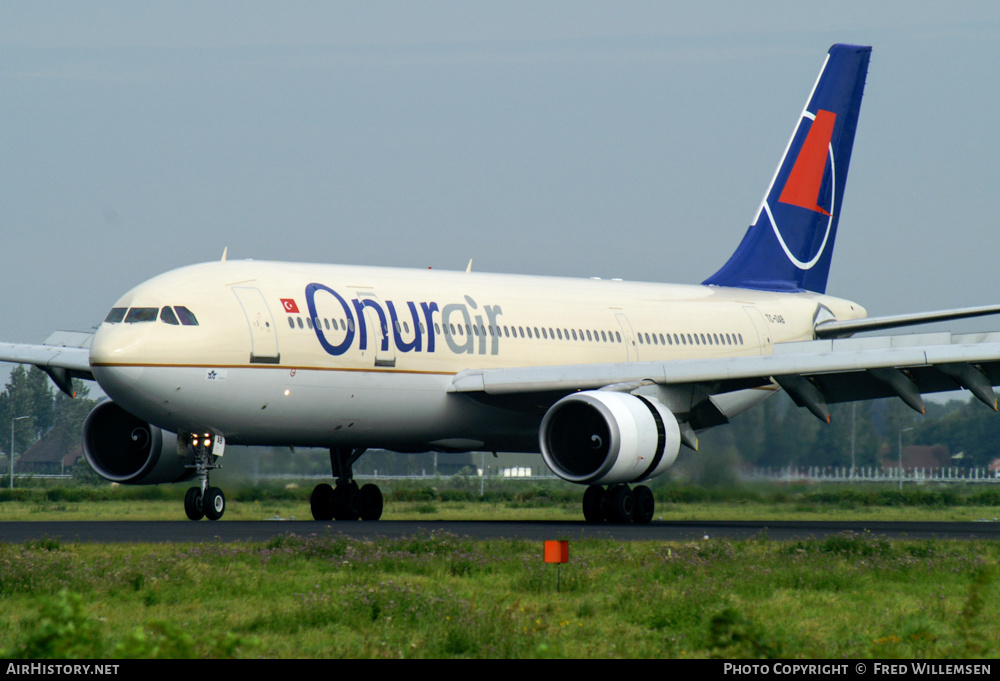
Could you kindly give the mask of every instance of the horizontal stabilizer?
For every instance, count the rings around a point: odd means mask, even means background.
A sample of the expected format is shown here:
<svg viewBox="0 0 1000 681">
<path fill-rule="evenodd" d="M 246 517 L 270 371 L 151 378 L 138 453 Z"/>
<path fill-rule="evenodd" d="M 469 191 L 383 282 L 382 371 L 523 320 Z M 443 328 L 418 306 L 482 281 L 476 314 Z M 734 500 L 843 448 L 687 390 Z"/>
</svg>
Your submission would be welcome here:
<svg viewBox="0 0 1000 681">
<path fill-rule="evenodd" d="M 844 338 L 859 332 L 874 331 L 982 316 L 1000 314 L 1000 305 L 974 307 L 877 317 L 853 320 L 837 321 L 832 320 L 819 322 L 814 327 L 816 338 Z"/>
</svg>

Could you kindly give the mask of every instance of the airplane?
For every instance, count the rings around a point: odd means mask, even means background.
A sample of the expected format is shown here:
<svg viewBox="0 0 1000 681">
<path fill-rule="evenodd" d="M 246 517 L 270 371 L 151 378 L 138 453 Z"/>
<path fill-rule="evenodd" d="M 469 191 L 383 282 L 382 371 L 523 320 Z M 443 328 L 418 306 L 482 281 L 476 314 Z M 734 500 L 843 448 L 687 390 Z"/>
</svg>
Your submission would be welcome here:
<svg viewBox="0 0 1000 681">
<path fill-rule="evenodd" d="M 954 335 L 949 333 L 853 337 L 857 333 L 998 313 L 1000 305 L 871 318 L 860 304 L 825 294 L 871 47 L 839 44 L 831 46 L 755 217 L 731 258 L 699 286 L 451 271 L 228 260 L 192 265 L 154 277 L 123 295 L 93 334 L 58 332 L 41 345 L 0 343 L 0 360 L 37 365 L 67 394 L 74 378 L 94 379 L 110 398 L 96 405 L 83 424 L 84 455 L 97 474 L 124 485 L 194 481 L 183 502 L 187 518 L 219 520 L 225 512 L 225 495 L 209 482 L 230 444 L 328 448 L 334 484 L 318 484 L 309 498 L 315 520 L 379 520 L 384 500 L 377 485 L 356 483 L 352 466 L 370 447 L 400 452 L 539 452 L 550 469 L 565 480 L 585 486 L 582 515 L 589 522 L 650 523 L 656 508 L 648 480 L 666 472 L 684 446 L 697 450 L 697 433 L 722 424 L 781 389 L 826 423 L 831 403 L 895 396 L 922 412 L 922 393 L 967 389 L 996 411 L 993 386 L 1000 383 L 1000 333 Z"/>
</svg>

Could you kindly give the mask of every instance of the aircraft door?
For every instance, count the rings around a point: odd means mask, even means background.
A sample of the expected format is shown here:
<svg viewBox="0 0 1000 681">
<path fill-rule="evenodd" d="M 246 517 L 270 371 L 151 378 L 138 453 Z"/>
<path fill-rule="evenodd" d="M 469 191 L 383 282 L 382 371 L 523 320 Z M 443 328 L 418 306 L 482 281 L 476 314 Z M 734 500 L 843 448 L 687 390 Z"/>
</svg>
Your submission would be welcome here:
<svg viewBox="0 0 1000 681">
<path fill-rule="evenodd" d="M 363 322 L 367 339 L 366 345 L 369 351 L 374 353 L 374 367 L 395 367 L 396 361 L 394 344 L 390 334 L 388 317 L 384 307 L 373 291 L 357 291 L 357 298 L 363 309 Z"/>
<path fill-rule="evenodd" d="M 623 338 L 623 342 L 626 348 L 626 361 L 636 361 L 638 358 L 637 348 L 633 331 L 630 323 L 624 313 L 616 313 L 616 317 L 622 332 Z"/>
<path fill-rule="evenodd" d="M 238 299 L 248 322 L 251 340 L 250 363 L 273 364 L 279 364 L 280 358 L 275 325 L 267 303 L 259 289 L 250 287 L 231 287 L 234 293 Z"/>
<path fill-rule="evenodd" d="M 766 321 L 760 311 L 754 305 L 745 305 L 742 307 L 752 322 L 755 330 L 761 355 L 769 355 L 773 354 L 773 340 L 771 336 L 771 332 Z"/>
</svg>

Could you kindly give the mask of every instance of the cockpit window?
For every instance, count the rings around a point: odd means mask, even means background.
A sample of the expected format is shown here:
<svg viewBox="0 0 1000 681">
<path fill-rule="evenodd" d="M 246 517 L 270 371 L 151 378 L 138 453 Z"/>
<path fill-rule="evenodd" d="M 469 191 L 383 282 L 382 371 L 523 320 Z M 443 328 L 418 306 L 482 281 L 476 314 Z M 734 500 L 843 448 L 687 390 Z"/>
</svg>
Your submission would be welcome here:
<svg viewBox="0 0 1000 681">
<path fill-rule="evenodd" d="M 118 308 L 113 308 L 109 313 L 104 321 L 108 323 L 120 323 L 124 318 L 128 308 L 120 307 Z"/>
<path fill-rule="evenodd" d="M 179 322 L 173 310 L 169 307 L 163 307 L 160 313 L 160 321 L 173 325 L 179 325 Z"/>
<path fill-rule="evenodd" d="M 183 306 L 174 306 L 174 309 L 181 324 L 185 325 L 198 326 L 198 321 L 194 314 L 187 308 Z"/>
<path fill-rule="evenodd" d="M 155 322 L 159 312 L 159 308 L 132 307 L 125 318 L 125 323 L 132 323 Z"/>
</svg>

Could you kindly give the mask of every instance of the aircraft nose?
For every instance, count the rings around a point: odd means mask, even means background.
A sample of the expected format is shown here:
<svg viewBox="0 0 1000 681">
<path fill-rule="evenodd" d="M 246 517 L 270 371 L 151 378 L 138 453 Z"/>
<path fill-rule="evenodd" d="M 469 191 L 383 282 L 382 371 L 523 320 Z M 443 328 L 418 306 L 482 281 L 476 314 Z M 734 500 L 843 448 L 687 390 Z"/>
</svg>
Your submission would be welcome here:
<svg viewBox="0 0 1000 681">
<path fill-rule="evenodd" d="M 115 394 L 132 388 L 141 377 L 143 370 L 143 352 L 144 348 L 143 335 L 130 325 L 116 324 L 103 324 L 95 334 L 91 343 L 90 354 L 91 369 L 99 385 L 112 399 L 116 399 Z"/>
</svg>

